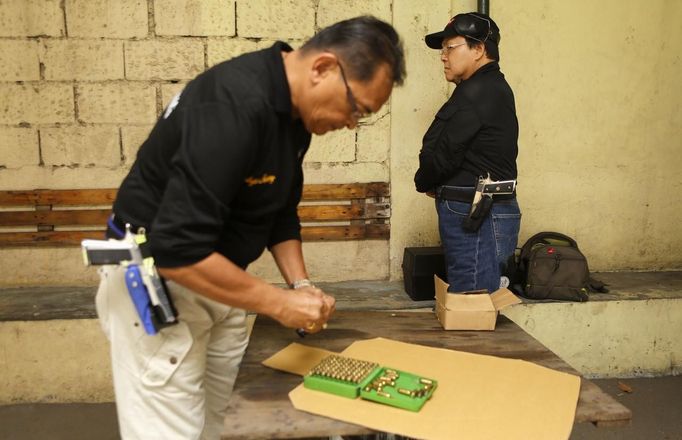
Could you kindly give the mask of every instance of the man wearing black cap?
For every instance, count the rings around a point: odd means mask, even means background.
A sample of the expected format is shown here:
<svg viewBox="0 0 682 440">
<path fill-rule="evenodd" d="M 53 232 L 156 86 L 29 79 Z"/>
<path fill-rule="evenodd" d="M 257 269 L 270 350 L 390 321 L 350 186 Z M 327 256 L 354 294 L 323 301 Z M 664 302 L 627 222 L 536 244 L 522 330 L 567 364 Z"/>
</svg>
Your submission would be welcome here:
<svg viewBox="0 0 682 440">
<path fill-rule="evenodd" d="M 475 203 L 475 192 L 480 180 L 489 177 L 493 181 L 514 181 L 509 185 L 515 189 L 518 127 L 513 93 L 499 67 L 499 28 L 489 16 L 478 13 L 457 14 L 448 22 L 443 31 L 427 35 L 425 39 L 428 47 L 439 50 L 446 80 L 457 85 L 451 97 L 439 110 L 424 137 L 419 159 L 420 164 L 415 176 L 416 190 L 435 197 L 441 240 L 445 253 L 449 291 L 456 292 L 484 289 L 492 292 L 504 284 L 502 275 L 508 258 L 513 254 L 517 243 L 521 215 L 514 191 L 482 198 L 486 203 Z"/>
</svg>

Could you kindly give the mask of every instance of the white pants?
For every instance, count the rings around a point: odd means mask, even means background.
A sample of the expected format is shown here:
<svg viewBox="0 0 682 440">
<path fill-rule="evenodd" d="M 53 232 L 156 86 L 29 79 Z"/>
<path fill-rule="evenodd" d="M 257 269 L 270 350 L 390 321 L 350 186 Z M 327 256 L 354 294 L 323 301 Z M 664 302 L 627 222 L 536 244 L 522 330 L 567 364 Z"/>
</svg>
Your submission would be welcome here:
<svg viewBox="0 0 682 440">
<path fill-rule="evenodd" d="M 97 312 L 103 329 L 110 342 L 115 395 L 120 432 L 123 439 L 219 439 L 224 422 L 224 415 L 242 357 L 248 343 L 245 311 L 218 303 L 172 282 L 167 284 L 179 316 L 180 323 L 163 329 L 153 337 L 146 334 L 127 290 L 124 279 L 125 269 L 119 266 L 103 266 L 100 270 L 101 280 L 96 299 Z"/>
</svg>

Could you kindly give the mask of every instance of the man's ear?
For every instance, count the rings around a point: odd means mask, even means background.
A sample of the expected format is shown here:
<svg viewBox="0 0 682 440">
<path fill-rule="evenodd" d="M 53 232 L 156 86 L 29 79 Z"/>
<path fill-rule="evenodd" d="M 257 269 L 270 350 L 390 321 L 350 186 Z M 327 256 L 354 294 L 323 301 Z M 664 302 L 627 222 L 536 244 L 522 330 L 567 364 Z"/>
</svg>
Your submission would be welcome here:
<svg viewBox="0 0 682 440">
<path fill-rule="evenodd" d="M 480 44 L 475 45 L 473 49 L 475 53 L 474 58 L 477 62 L 481 59 L 486 56 L 485 44 L 482 43 Z"/>
<path fill-rule="evenodd" d="M 338 64 L 338 59 L 336 55 L 330 52 L 321 52 L 313 56 L 310 72 L 310 78 L 314 85 L 320 82 L 331 73 L 335 70 Z"/>
</svg>

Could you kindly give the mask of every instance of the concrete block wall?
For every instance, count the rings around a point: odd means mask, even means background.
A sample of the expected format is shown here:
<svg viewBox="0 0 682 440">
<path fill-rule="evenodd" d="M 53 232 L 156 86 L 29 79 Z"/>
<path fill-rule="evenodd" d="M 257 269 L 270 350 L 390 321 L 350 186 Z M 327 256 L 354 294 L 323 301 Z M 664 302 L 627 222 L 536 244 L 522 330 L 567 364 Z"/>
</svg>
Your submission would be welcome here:
<svg viewBox="0 0 682 440">
<path fill-rule="evenodd" d="M 11 0 L 0 2 L 0 189 L 117 187 L 133 163 L 137 151 L 166 105 L 191 79 L 217 63 L 249 51 L 268 47 L 279 39 L 297 47 L 323 27 L 342 19 L 369 13 L 392 22 L 392 0 L 142 0 Z M 354 130 L 346 130 L 315 138 L 305 164 L 307 183 L 389 181 L 390 112 L 388 104 L 378 114 Z M 0 276 L 0 285 L 47 284 L 88 284 L 96 281 L 94 271 L 82 269 L 78 249 L 0 249 L 5 268 Z M 330 244 L 311 244 L 307 253 L 319 280 L 338 280 L 359 275 L 369 280 L 389 277 L 387 261 L 367 265 L 377 255 L 388 260 L 388 243 L 378 242 L 362 247 L 357 243 L 342 244 L 352 262 L 362 257 L 358 263 L 329 267 L 317 261 L 330 253 Z M 268 255 L 255 265 L 254 271 L 276 282 L 280 278 Z M 37 268 L 32 262 L 45 262 Z"/>
<path fill-rule="evenodd" d="M 116 186 L 129 168 L 136 150 L 169 100 L 191 79 L 213 65 L 244 52 L 264 48 L 281 38 L 296 47 L 321 28 L 341 19 L 366 13 L 391 21 L 391 1 L 270 0 L 93 0 L 37 1 L 10 0 L 0 4 L 0 189 L 104 187 Z M 352 181 L 388 180 L 388 108 L 359 129 L 314 139 L 315 147 L 306 164 L 309 182 Z M 84 168 L 98 169 L 97 173 L 82 172 Z M 344 169 L 340 174 L 326 172 L 337 168 Z"/>
</svg>

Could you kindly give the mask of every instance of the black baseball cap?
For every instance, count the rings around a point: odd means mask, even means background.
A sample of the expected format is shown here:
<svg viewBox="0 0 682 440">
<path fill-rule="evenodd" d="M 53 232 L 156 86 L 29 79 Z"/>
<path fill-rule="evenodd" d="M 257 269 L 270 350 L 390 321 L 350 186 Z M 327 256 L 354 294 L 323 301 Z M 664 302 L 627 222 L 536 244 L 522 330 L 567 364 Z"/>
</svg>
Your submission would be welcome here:
<svg viewBox="0 0 682 440">
<path fill-rule="evenodd" d="M 491 41 L 497 45 L 500 39 L 499 29 L 495 22 L 486 14 L 472 12 L 468 13 L 459 14 L 451 18 L 442 31 L 426 35 L 425 40 L 427 46 L 433 49 L 441 49 L 443 40 L 457 36 L 461 36 L 483 43 Z"/>
</svg>

